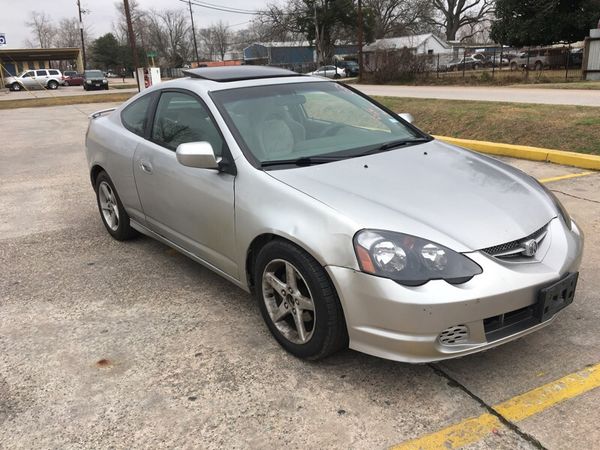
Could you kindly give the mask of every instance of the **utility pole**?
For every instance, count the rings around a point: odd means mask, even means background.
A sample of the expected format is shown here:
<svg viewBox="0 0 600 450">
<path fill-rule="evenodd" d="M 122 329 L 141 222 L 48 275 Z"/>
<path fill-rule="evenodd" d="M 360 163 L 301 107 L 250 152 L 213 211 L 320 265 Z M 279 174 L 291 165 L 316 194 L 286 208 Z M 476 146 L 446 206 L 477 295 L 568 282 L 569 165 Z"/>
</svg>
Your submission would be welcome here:
<svg viewBox="0 0 600 450">
<path fill-rule="evenodd" d="M 358 22 L 357 27 L 358 51 L 358 60 L 359 68 L 358 81 L 360 82 L 362 81 L 363 71 L 363 25 L 362 4 L 362 0 L 358 0 L 358 4 L 357 19 Z"/>
<path fill-rule="evenodd" d="M 85 71 L 86 67 L 86 55 L 84 37 L 84 30 L 82 18 L 82 13 L 80 1 L 81 0 L 77 0 L 78 11 L 79 15 L 79 24 L 81 40 L 82 53 L 83 63 L 83 68 Z"/>
<path fill-rule="evenodd" d="M 190 14 L 192 31 L 196 60 L 197 68 L 199 65 L 199 56 L 197 43 L 195 30 L 193 12 L 192 7 L 191 0 L 188 0 Z"/>
<path fill-rule="evenodd" d="M 133 29 L 129 4 L 129 0 L 124 0 L 124 6 L 127 24 L 129 42 L 132 52 L 134 68 L 136 75 L 136 79 L 137 83 L 138 91 L 140 91 L 140 81 L 139 76 L 137 72 L 137 68 L 139 67 L 137 50 L 136 51 L 135 35 Z M 144 82 L 143 79 L 141 82 Z"/>
<path fill-rule="evenodd" d="M 317 2 L 318 1 L 314 0 L 313 4 L 314 8 L 314 13 L 315 35 L 316 49 L 317 55 L 317 66 L 321 65 L 321 47 L 317 17 Z"/>
</svg>

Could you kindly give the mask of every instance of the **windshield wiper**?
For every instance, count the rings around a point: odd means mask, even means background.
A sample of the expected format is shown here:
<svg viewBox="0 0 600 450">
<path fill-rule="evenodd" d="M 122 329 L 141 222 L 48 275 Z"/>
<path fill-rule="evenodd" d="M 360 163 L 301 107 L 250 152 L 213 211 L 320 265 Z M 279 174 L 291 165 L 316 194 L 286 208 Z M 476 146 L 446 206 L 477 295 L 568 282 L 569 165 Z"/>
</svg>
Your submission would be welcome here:
<svg viewBox="0 0 600 450">
<path fill-rule="evenodd" d="M 398 147 L 418 144 L 421 143 L 429 142 L 432 140 L 429 138 L 414 138 L 416 139 L 401 140 L 391 141 L 370 149 L 360 154 L 354 155 L 356 157 L 369 155 L 393 149 Z"/>
<path fill-rule="evenodd" d="M 260 167 L 266 167 L 280 165 L 310 166 L 310 165 L 327 163 L 330 162 L 337 161 L 348 158 L 347 156 L 343 157 L 335 156 L 318 156 L 308 157 L 309 156 L 293 159 L 275 160 L 265 161 L 260 163 Z"/>
</svg>

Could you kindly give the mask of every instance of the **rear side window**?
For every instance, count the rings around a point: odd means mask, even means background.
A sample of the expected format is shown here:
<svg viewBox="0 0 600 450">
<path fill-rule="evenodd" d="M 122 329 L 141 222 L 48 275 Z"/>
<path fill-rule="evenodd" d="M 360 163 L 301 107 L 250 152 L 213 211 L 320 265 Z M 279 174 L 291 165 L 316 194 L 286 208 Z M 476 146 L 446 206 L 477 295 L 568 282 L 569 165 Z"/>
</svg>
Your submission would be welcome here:
<svg viewBox="0 0 600 450">
<path fill-rule="evenodd" d="M 121 114 L 121 119 L 124 126 L 130 131 L 140 136 L 144 135 L 147 117 L 148 109 L 154 96 L 152 95 L 145 95 L 126 107 Z"/>
<path fill-rule="evenodd" d="M 59 75 L 59 72 L 56 70 L 49 70 L 49 74 L 52 75 Z"/>
</svg>

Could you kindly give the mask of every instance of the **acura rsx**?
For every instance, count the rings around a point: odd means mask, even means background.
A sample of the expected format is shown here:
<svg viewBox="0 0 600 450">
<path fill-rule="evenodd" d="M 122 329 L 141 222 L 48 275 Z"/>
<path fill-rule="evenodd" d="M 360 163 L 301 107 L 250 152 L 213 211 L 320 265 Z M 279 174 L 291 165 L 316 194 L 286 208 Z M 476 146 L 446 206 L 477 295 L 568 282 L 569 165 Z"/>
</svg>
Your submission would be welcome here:
<svg viewBox="0 0 600 450">
<path fill-rule="evenodd" d="M 86 153 L 101 218 L 110 236 L 122 241 L 143 233 L 178 250 L 254 295 L 269 331 L 284 349 L 301 358 L 319 359 L 345 347 L 396 361 L 421 362 L 457 357 L 494 347 L 549 325 L 574 298 L 584 236 L 557 198 L 535 179 L 495 159 L 436 140 L 378 102 L 339 82 L 274 68 L 242 66 L 187 70 L 185 78 L 162 83 L 145 90 L 117 108 L 92 114 L 86 138 Z"/>
</svg>

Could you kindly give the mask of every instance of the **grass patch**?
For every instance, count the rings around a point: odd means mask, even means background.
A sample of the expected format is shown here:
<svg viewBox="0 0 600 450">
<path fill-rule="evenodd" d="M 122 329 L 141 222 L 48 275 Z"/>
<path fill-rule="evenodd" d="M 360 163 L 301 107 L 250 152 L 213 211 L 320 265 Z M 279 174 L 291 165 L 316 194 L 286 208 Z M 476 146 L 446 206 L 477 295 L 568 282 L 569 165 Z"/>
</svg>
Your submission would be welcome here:
<svg viewBox="0 0 600 450">
<path fill-rule="evenodd" d="M 110 84 L 109 82 L 109 89 L 122 89 L 137 88 L 137 85 L 135 84 Z"/>
<path fill-rule="evenodd" d="M 509 87 L 528 88 L 558 89 L 572 89 L 595 90 L 600 90 L 600 81 L 572 81 L 570 82 L 557 83 L 527 84 L 512 85 Z"/>
<path fill-rule="evenodd" d="M 600 155 L 600 108 L 594 107 L 551 105 L 452 100 L 422 99 L 413 99 L 394 97 L 378 97 L 377 100 L 396 112 L 410 112 L 415 118 L 415 125 L 429 133 L 452 137 L 540 147 Z"/>
<path fill-rule="evenodd" d="M 0 101 L 0 110 L 5 109 L 36 107 L 55 106 L 94 103 L 111 102 L 124 102 L 137 93 L 127 92 L 125 93 L 101 94 L 92 94 L 72 96 L 64 96 L 37 98 L 9 100 Z"/>
</svg>

